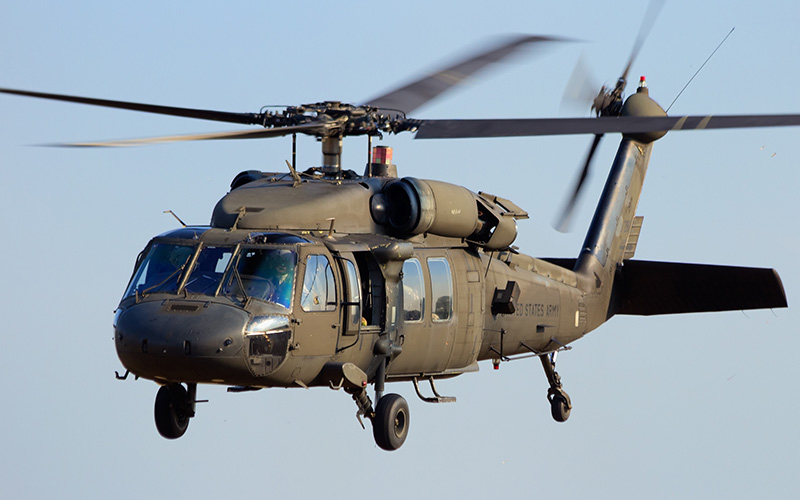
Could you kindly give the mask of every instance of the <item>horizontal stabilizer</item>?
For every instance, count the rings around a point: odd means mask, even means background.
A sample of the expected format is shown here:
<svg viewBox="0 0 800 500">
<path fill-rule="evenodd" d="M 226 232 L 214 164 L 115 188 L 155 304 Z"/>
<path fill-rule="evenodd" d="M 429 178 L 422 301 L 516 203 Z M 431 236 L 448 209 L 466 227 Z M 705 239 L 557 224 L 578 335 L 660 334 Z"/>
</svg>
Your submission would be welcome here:
<svg viewBox="0 0 800 500">
<path fill-rule="evenodd" d="M 776 271 L 772 269 L 629 260 L 625 262 L 616 278 L 614 285 L 614 294 L 609 310 L 609 317 L 615 314 L 634 315 L 649 315 L 742 310 L 753 309 L 787 307 L 787 301 L 781 281 Z"/>
</svg>

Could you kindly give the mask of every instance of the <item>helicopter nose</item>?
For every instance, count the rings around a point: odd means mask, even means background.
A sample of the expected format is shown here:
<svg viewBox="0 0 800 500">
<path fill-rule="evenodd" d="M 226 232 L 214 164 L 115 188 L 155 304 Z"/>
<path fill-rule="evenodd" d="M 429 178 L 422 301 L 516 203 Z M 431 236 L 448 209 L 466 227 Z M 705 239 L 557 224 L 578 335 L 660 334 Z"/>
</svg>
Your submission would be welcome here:
<svg viewBox="0 0 800 500">
<path fill-rule="evenodd" d="M 249 373 L 243 352 L 244 344 L 244 330 L 250 315 L 243 310 L 230 305 L 206 301 L 174 300 L 156 300 L 131 305 L 118 312 L 115 323 L 115 341 L 118 355 L 124 366 L 136 375 L 155 380 L 182 382 L 202 382 L 235 384 Z"/>
</svg>

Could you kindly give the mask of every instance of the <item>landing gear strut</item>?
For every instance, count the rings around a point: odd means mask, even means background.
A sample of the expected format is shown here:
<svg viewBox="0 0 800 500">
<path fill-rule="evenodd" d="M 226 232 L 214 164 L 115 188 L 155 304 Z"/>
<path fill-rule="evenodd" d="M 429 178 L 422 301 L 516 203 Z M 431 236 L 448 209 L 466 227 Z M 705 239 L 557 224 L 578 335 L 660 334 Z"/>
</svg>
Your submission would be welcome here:
<svg viewBox="0 0 800 500">
<path fill-rule="evenodd" d="M 188 390 L 182 385 L 177 383 L 171 383 L 160 388 L 155 399 L 154 414 L 156 427 L 161 436 L 168 439 L 176 439 L 182 436 L 187 430 L 190 418 L 194 417 L 195 411 L 196 384 L 187 384 Z"/>
<path fill-rule="evenodd" d="M 397 394 L 384 394 L 386 375 L 386 367 L 389 356 L 385 356 L 381 359 L 376 371 L 375 380 L 375 398 L 378 404 L 374 409 L 366 389 L 366 375 L 362 373 L 362 384 L 353 384 L 345 390 L 351 395 L 358 408 L 356 415 L 363 428 L 364 426 L 362 417 L 368 418 L 371 422 L 373 429 L 373 436 L 377 445 L 384 450 L 391 451 L 399 449 L 405 441 L 408 434 L 410 418 L 408 405 L 405 399 Z"/>
<path fill-rule="evenodd" d="M 559 374 L 555 370 L 555 353 L 552 353 L 539 356 L 543 366 L 549 385 L 547 396 L 551 406 L 551 414 L 554 420 L 558 422 L 565 422 L 569 417 L 572 407 L 568 394 L 564 391 Z"/>
<path fill-rule="evenodd" d="M 373 436 L 377 445 L 384 450 L 393 451 L 400 448 L 403 444 L 408 434 L 410 418 L 408 405 L 405 399 L 397 394 L 390 394 L 382 395 L 378 401 L 377 407 L 373 410 L 372 403 L 365 389 L 347 390 L 352 396 L 358 407 L 357 417 L 363 428 L 362 416 L 370 419 L 373 429 Z"/>
<path fill-rule="evenodd" d="M 393 451 L 399 449 L 405 441 L 408 434 L 410 418 L 408 405 L 405 399 L 397 394 L 384 394 L 387 366 L 390 360 L 402 351 L 401 347 L 387 337 L 378 341 L 374 348 L 376 356 L 381 358 L 376 370 L 375 381 L 375 396 L 377 403 L 376 409 L 368 414 L 373 426 L 373 434 L 376 444 L 381 448 L 388 451 Z"/>
</svg>

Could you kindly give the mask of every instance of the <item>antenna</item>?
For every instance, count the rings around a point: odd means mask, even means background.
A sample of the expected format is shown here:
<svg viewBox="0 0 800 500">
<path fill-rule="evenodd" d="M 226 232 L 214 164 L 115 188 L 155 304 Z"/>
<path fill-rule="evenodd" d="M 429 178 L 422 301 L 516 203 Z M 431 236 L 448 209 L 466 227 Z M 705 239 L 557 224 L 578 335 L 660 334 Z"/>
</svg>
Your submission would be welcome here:
<svg viewBox="0 0 800 500">
<path fill-rule="evenodd" d="M 166 210 L 162 213 L 168 213 L 172 215 L 184 228 L 188 226 L 171 210 Z"/>
<path fill-rule="evenodd" d="M 293 187 L 295 187 L 301 183 L 301 179 L 294 166 L 290 163 L 289 163 L 287 159 L 286 164 L 289 169 L 294 182 L 293 183 Z"/>
<path fill-rule="evenodd" d="M 733 27 L 727 35 L 723 39 L 700 67 L 689 80 L 686 84 L 681 90 L 666 110 L 667 114 L 671 108 L 677 100 L 693 80 L 699 73 L 711 58 L 719 49 L 722 45 L 734 31 L 736 27 Z"/>
</svg>

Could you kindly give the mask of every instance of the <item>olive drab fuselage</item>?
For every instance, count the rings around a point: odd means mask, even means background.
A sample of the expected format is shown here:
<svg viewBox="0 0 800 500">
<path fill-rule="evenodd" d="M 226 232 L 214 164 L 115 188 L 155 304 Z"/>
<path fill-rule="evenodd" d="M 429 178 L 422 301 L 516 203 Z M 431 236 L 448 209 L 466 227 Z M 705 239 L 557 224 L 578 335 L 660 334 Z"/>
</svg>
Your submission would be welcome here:
<svg viewBox="0 0 800 500">
<path fill-rule="evenodd" d="M 387 366 L 387 381 L 425 376 L 444 377 L 477 370 L 476 361 L 528 352 L 545 352 L 573 341 L 587 332 L 585 305 L 574 273 L 554 264 L 507 251 L 487 251 L 464 239 L 422 233 L 403 239 L 385 234 L 339 233 L 339 221 L 359 212 L 340 215 L 335 213 L 334 230 L 321 228 L 332 223 L 320 219 L 319 229 L 291 230 L 278 227 L 257 230 L 241 228 L 246 217 L 238 218 L 239 229 L 198 227 L 181 228 L 154 238 L 142 255 L 115 318 L 117 351 L 124 364 L 133 374 L 161 382 L 199 382 L 251 387 L 334 385 L 341 382 L 325 368 L 352 362 L 372 380 L 376 369 L 376 345 L 381 338 L 389 339 L 396 350 Z M 281 251 L 293 257 L 291 296 L 283 304 L 256 292 L 257 284 L 243 262 L 251 253 L 276 254 Z M 148 281 L 142 267 L 156 268 L 156 249 L 179 248 L 182 267 L 165 286 L 159 275 Z M 511 281 L 520 289 L 510 312 L 493 311 L 494 292 L 505 289 Z M 314 180 L 296 186 L 276 180 L 261 189 L 286 188 L 302 199 L 305 189 L 320 191 Z M 368 213 L 372 194 L 361 197 L 361 213 Z M 199 270 L 208 253 L 216 261 L 204 273 Z"/>
</svg>

